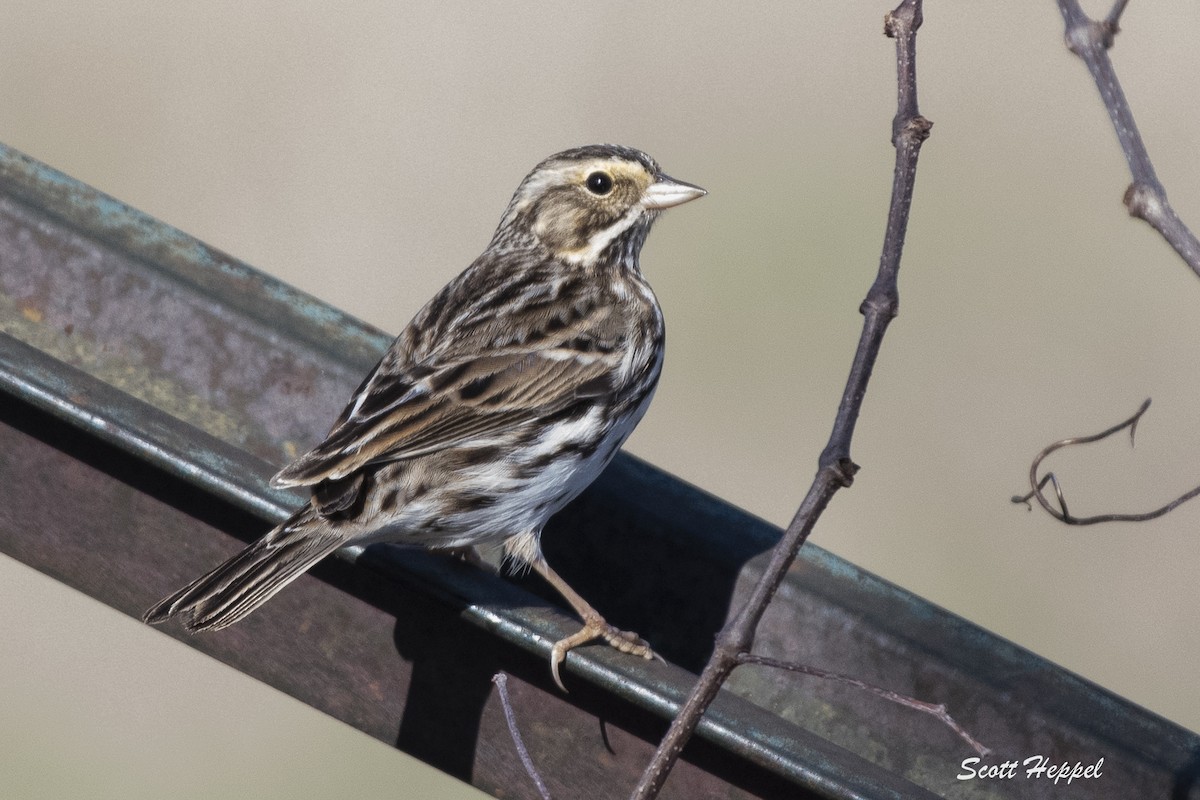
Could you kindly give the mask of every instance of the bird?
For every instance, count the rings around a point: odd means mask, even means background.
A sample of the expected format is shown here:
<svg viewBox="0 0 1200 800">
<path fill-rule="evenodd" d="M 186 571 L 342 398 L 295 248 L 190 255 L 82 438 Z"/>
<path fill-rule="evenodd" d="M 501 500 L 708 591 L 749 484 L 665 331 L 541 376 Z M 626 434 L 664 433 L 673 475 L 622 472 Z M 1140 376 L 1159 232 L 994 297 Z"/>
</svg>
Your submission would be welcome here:
<svg viewBox="0 0 1200 800">
<path fill-rule="evenodd" d="M 598 639 L 635 657 L 656 658 L 647 641 L 611 625 L 558 575 L 544 558 L 539 541 L 545 523 L 599 476 L 644 415 L 656 389 L 664 358 L 665 329 L 661 305 L 641 272 L 639 255 L 649 230 L 662 211 L 706 195 L 705 189 L 667 176 L 648 154 L 630 147 L 609 144 L 567 149 L 540 162 L 520 183 L 485 251 L 420 309 L 354 393 L 323 441 L 275 474 L 271 486 L 307 489 L 312 495 L 291 517 L 224 563 L 153 605 L 142 617 L 152 625 L 177 617 L 188 632 L 220 630 L 244 618 L 323 558 L 344 546 L 396 542 L 455 552 L 499 544 L 510 567 L 531 569 L 552 585 L 582 619 L 583 628 L 551 646 L 550 665 L 553 681 L 566 692 L 558 670 L 570 649 Z"/>
</svg>

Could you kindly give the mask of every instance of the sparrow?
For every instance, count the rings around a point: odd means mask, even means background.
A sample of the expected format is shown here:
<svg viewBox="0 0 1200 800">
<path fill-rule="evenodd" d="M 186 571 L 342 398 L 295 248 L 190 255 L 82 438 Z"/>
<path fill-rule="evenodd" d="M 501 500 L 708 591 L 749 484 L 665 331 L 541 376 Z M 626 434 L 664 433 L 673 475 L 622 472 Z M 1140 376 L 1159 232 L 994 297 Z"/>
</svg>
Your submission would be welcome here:
<svg viewBox="0 0 1200 800">
<path fill-rule="evenodd" d="M 521 181 L 484 253 L 422 307 L 359 387 L 322 442 L 272 477 L 272 487 L 307 487 L 312 497 L 287 520 L 233 557 L 151 607 L 142 619 L 154 625 L 178 616 L 189 632 L 219 630 L 241 620 L 327 555 L 345 546 L 395 542 L 451 551 L 500 544 L 509 564 L 533 569 L 560 593 L 584 622 L 580 631 L 553 644 L 550 660 L 552 679 L 565 691 L 558 669 L 570 649 L 599 638 L 623 652 L 651 659 L 654 651 L 635 634 L 614 628 L 552 569 L 541 552 L 540 535 L 546 523 L 600 474 L 642 418 L 656 388 L 664 357 L 665 329 L 661 307 L 640 269 L 638 254 L 659 212 L 705 195 L 704 189 L 667 176 L 647 153 L 620 145 L 593 145 L 567 150 L 543 160 Z"/>
</svg>

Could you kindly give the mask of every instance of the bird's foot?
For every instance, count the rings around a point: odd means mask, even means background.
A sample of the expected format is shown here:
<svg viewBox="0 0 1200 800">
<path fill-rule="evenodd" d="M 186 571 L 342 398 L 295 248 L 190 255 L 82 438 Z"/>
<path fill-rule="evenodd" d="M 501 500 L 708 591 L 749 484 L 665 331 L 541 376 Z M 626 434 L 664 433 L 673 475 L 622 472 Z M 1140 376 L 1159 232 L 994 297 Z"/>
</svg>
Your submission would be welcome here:
<svg viewBox="0 0 1200 800">
<path fill-rule="evenodd" d="M 559 668 L 570 650 L 597 639 L 602 639 L 618 651 L 643 658 L 647 660 L 653 659 L 664 660 L 651 649 L 649 644 L 635 633 L 621 630 L 613 626 L 597 615 L 591 618 L 585 619 L 585 624 L 578 632 L 555 643 L 551 652 L 551 668 L 553 679 L 560 689 L 567 691 L 560 677 Z"/>
</svg>

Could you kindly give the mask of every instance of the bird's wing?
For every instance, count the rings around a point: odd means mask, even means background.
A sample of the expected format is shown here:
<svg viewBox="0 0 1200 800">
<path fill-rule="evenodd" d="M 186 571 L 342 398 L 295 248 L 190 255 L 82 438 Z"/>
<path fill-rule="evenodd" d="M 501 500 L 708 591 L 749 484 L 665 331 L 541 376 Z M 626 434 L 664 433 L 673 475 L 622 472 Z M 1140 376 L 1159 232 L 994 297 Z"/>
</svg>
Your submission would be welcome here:
<svg viewBox="0 0 1200 800">
<path fill-rule="evenodd" d="M 403 360 L 409 349 L 399 340 L 359 388 L 324 441 L 272 478 L 274 486 L 303 486 L 344 478 L 369 465 L 416 457 L 473 442 L 483 443 L 522 424 L 545 418 L 613 391 L 621 357 L 619 339 L 624 336 L 624 321 L 618 307 L 597 304 L 566 320 L 546 318 L 545 323 L 528 325 L 520 342 L 497 347 L 486 330 L 468 338 L 482 344 L 474 348 L 459 339 L 416 362 Z"/>
</svg>

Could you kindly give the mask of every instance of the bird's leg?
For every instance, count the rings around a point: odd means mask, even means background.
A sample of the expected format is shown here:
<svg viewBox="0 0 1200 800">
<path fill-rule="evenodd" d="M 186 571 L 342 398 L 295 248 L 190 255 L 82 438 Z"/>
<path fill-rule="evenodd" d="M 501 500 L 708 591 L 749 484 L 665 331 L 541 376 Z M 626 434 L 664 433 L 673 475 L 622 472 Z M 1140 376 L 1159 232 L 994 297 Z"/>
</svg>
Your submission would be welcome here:
<svg viewBox="0 0 1200 800">
<path fill-rule="evenodd" d="M 654 653 L 650 646 L 635 633 L 620 630 L 610 624 L 576 592 L 541 558 L 530 559 L 531 567 L 557 590 L 583 620 L 584 626 L 578 632 L 555 643 L 551 653 L 551 668 L 554 681 L 563 691 L 567 691 L 559 676 L 559 667 L 569 650 L 601 637 L 611 646 L 622 652 L 648 659 L 655 658 L 662 659 Z"/>
</svg>

